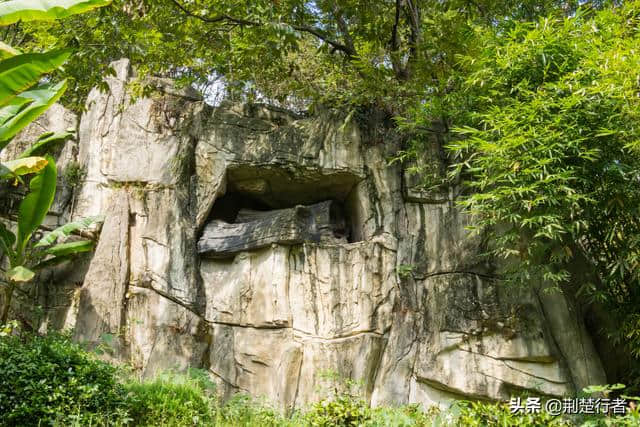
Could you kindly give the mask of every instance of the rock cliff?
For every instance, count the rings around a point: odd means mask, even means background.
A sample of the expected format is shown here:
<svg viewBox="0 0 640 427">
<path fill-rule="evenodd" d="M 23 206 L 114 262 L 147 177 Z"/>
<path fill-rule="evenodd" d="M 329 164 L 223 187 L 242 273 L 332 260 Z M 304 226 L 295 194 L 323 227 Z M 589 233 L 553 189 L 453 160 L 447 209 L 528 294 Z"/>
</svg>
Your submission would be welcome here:
<svg viewBox="0 0 640 427">
<path fill-rule="evenodd" d="M 368 142 L 356 125 L 326 111 L 307 116 L 258 105 L 223 105 L 213 109 L 186 91 L 175 90 L 167 83 L 156 95 L 132 102 L 125 89 L 132 74 L 127 60 L 116 62 L 117 76 L 107 78 L 110 93 L 90 92 L 86 113 L 79 119 L 77 140 L 69 142 L 59 155 L 61 171 L 70 163 L 82 165 L 87 177 L 74 189 L 62 184 L 50 223 L 97 214 L 106 215 L 94 255 L 45 273 L 21 298 L 41 305 L 40 327 L 73 327 L 76 339 L 97 343 L 110 336 L 111 356 L 131 363 L 143 376 L 173 368 L 206 368 L 224 393 L 242 391 L 271 400 L 283 408 L 300 407 L 323 396 L 337 378 L 357 380 L 363 394 L 373 405 L 415 403 L 444 405 L 456 398 L 506 399 L 515 391 L 527 390 L 547 395 L 563 395 L 605 380 L 601 362 L 581 319 L 580 310 L 562 294 L 545 292 L 537 283 L 526 289 L 511 289 L 498 285 L 491 266 L 476 260 L 484 245 L 482 236 L 469 236 L 465 228 L 471 220 L 457 209 L 453 194 L 425 194 L 401 168 L 388 162 L 397 146 Z M 342 235 L 315 241 L 274 239 L 266 246 L 213 257 L 197 250 L 204 229 L 213 221 L 236 224 L 241 216 L 287 210 L 305 213 L 303 207 L 330 200 L 341 209 L 345 229 Z M 57 106 L 39 124 L 74 125 L 75 118 Z"/>
</svg>

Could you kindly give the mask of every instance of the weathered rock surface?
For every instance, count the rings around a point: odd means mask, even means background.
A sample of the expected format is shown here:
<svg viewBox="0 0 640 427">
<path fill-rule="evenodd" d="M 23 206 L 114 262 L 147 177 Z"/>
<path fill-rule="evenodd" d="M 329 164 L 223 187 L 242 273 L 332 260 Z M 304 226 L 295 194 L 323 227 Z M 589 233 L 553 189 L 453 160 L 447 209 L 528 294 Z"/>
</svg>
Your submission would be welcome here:
<svg viewBox="0 0 640 427">
<path fill-rule="evenodd" d="M 453 191 L 444 195 L 422 194 L 404 174 L 400 165 L 389 166 L 387 160 L 396 147 L 367 144 L 355 126 L 327 113 L 306 117 L 263 106 L 229 105 L 213 108 L 171 89 L 131 104 L 124 88 L 132 73 L 126 60 L 117 62 L 117 76 L 107 78 L 111 93 L 92 92 L 80 124 L 78 161 L 87 168 L 87 179 L 74 195 L 72 218 L 102 213 L 107 216 L 98 245 L 76 299 L 76 307 L 52 317 L 51 326 L 75 325 L 76 337 L 97 343 L 105 333 L 117 336 L 116 356 L 132 363 L 145 376 L 167 368 L 199 367 L 208 370 L 225 393 L 244 391 L 266 397 L 282 407 L 304 406 L 333 388 L 337 377 L 360 381 L 362 394 L 374 404 L 418 403 L 444 405 L 456 398 L 506 399 L 516 389 L 552 395 L 571 394 L 585 385 L 605 382 L 602 366 L 576 309 L 562 294 L 546 294 L 535 284 L 526 289 L 511 290 L 499 285 L 487 265 L 476 260 L 483 243 L 481 237 L 469 237 L 464 227 L 472 221 L 456 208 Z M 259 247 L 237 248 L 221 260 L 199 255 L 197 242 L 215 220 L 236 226 L 257 211 L 289 210 L 330 200 L 343 205 L 348 241 L 269 241 Z"/>
<path fill-rule="evenodd" d="M 214 219 L 207 224 L 198 243 L 198 252 L 202 255 L 214 258 L 225 258 L 241 252 L 263 248 L 272 244 L 289 245 L 301 244 L 307 242 L 335 242 L 345 233 L 345 224 L 341 214 L 334 214 L 338 209 L 335 202 L 326 201 L 310 205 L 299 205 L 291 208 L 266 211 L 240 210 L 233 224 Z"/>
</svg>

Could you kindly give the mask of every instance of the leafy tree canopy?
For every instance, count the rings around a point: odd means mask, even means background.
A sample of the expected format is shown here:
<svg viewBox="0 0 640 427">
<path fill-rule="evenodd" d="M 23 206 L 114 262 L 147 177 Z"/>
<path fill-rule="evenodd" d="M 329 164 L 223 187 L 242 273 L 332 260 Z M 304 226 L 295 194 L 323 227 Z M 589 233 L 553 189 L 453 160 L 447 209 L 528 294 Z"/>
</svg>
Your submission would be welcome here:
<svg viewBox="0 0 640 427">
<path fill-rule="evenodd" d="M 395 115 L 417 99 L 425 96 L 425 87 L 433 93 L 446 88 L 448 77 L 456 67 L 456 55 L 469 51 L 477 42 L 471 29 L 474 23 L 496 28 L 511 19 L 532 19 L 541 15 L 566 15 L 574 12 L 577 1 L 529 0 L 522 2 L 507 0 L 478 1 L 394 0 L 375 1 L 347 0 L 334 1 L 266 0 L 116 0 L 111 6 L 92 13 L 57 22 L 16 24 L 5 32 L 3 39 L 28 49 L 48 49 L 56 47 L 77 47 L 81 52 L 71 60 L 66 70 L 73 78 L 66 102 L 79 109 L 88 90 L 100 84 L 110 61 L 124 57 L 130 58 L 141 76 L 152 74 L 177 77 L 184 83 L 194 83 L 203 88 L 219 77 L 225 78 L 230 91 L 252 97 L 259 95 L 291 104 L 321 103 L 330 105 L 373 106 Z"/>
</svg>

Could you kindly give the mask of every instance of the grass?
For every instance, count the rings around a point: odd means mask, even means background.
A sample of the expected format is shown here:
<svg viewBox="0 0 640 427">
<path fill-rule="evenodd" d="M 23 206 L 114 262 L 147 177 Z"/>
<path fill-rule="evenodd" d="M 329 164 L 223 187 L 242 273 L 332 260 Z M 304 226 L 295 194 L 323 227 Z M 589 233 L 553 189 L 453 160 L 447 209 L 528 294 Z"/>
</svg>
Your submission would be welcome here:
<svg viewBox="0 0 640 427">
<path fill-rule="evenodd" d="M 44 337 L 33 335 L 14 335 L 0 331 L 0 426 L 154 426 L 281 427 L 306 426 L 310 427 L 385 426 L 406 427 L 501 426 L 580 426 L 589 427 L 612 426 L 640 426 L 640 412 L 636 409 L 623 417 L 586 417 L 569 419 L 545 414 L 513 415 L 505 403 L 459 402 L 450 410 L 441 412 L 435 409 L 423 410 L 419 405 L 373 408 L 355 394 L 351 382 L 345 391 L 335 392 L 333 396 L 286 415 L 268 404 L 239 393 L 222 402 L 206 370 L 191 370 L 185 373 L 163 373 L 152 379 L 139 380 L 124 370 L 105 363 L 64 335 L 54 334 Z"/>
</svg>

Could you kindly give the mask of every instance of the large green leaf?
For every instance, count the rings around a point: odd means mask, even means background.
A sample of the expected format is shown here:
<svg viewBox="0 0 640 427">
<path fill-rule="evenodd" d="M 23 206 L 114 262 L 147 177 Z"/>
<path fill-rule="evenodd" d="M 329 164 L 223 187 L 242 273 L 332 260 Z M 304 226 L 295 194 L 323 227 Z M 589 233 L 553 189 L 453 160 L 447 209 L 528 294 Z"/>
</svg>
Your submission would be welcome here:
<svg viewBox="0 0 640 427">
<path fill-rule="evenodd" d="M 30 191 L 20 204 L 18 218 L 18 242 L 16 247 L 18 254 L 22 254 L 27 243 L 33 232 L 40 226 L 46 215 L 53 201 L 55 195 L 57 174 L 55 162 L 52 157 L 47 157 L 48 162 L 47 166 L 36 176 L 30 181 Z"/>
<path fill-rule="evenodd" d="M 90 251 L 94 248 L 94 242 L 90 240 L 81 240 L 83 241 L 78 241 L 63 243 L 54 246 L 46 250 L 45 253 L 48 255 L 52 255 L 58 257 L 67 256 Z"/>
<path fill-rule="evenodd" d="M 14 173 L 11 169 L 4 165 L 4 164 L 0 163 L 0 180 L 15 179 L 16 179 L 21 183 L 23 183 L 20 177 Z"/>
<path fill-rule="evenodd" d="M 42 157 L 27 157 L 6 161 L 3 166 L 9 170 L 9 174 L 3 174 L 0 171 L 0 178 L 5 179 L 14 176 L 19 176 L 38 172 L 46 166 L 47 160 Z"/>
<path fill-rule="evenodd" d="M 64 132 L 56 133 L 52 132 L 48 132 L 41 135 L 35 143 L 21 154 L 18 158 L 23 158 L 32 156 L 36 155 L 43 155 L 53 145 L 64 142 L 75 134 L 72 132 Z"/>
<path fill-rule="evenodd" d="M 0 108 L 0 126 L 4 125 L 8 121 L 12 119 L 18 113 L 29 104 L 33 102 L 33 100 L 27 98 L 23 98 L 18 96 L 13 98 L 6 106 Z"/>
<path fill-rule="evenodd" d="M 21 52 L 9 45 L 1 41 L 0 42 L 0 59 L 4 59 L 15 55 L 19 55 Z"/>
<path fill-rule="evenodd" d="M 33 271 L 23 266 L 17 266 L 7 271 L 7 276 L 11 281 L 16 282 L 26 282 L 32 279 L 36 275 Z"/>
<path fill-rule="evenodd" d="M 22 92 L 37 84 L 44 75 L 60 67 L 69 57 L 71 53 L 71 49 L 64 49 L 60 50 L 55 50 L 43 53 L 30 53 L 18 55 L 0 61 L 0 106 L 7 105 L 11 100 Z"/>
<path fill-rule="evenodd" d="M 18 21 L 49 20 L 61 19 L 71 15 L 85 12 L 95 8 L 104 6 L 109 4 L 111 0 L 15 0 L 0 3 L 0 25 L 8 25 Z"/>
<path fill-rule="evenodd" d="M 14 258 L 15 254 L 13 248 L 13 246 L 16 240 L 14 233 L 7 229 L 4 224 L 0 221 L 0 248 L 3 253 L 8 255 L 11 260 Z"/>
<path fill-rule="evenodd" d="M 32 270 L 38 271 L 44 268 L 52 267 L 59 264 L 73 259 L 75 257 L 72 255 L 65 255 L 67 256 L 51 257 L 45 260 L 40 262 L 34 266 L 32 266 Z"/>
<path fill-rule="evenodd" d="M 93 224 L 104 221 L 104 217 L 100 216 L 81 218 L 80 220 L 68 223 L 44 235 L 40 241 L 34 247 L 45 247 L 54 244 L 59 238 L 63 238 L 68 236 L 75 231 L 89 228 Z"/>
<path fill-rule="evenodd" d="M 11 105 L 0 109 L 0 118 L 3 117 L 5 108 L 12 108 L 14 102 L 20 102 L 24 99 L 31 101 L 22 104 L 22 108 L 0 126 L 0 150 L 2 150 L 17 133 L 43 113 L 62 96 L 67 87 L 66 80 L 54 85 L 49 85 L 41 86 L 33 90 L 28 91 L 15 98 Z"/>
</svg>

